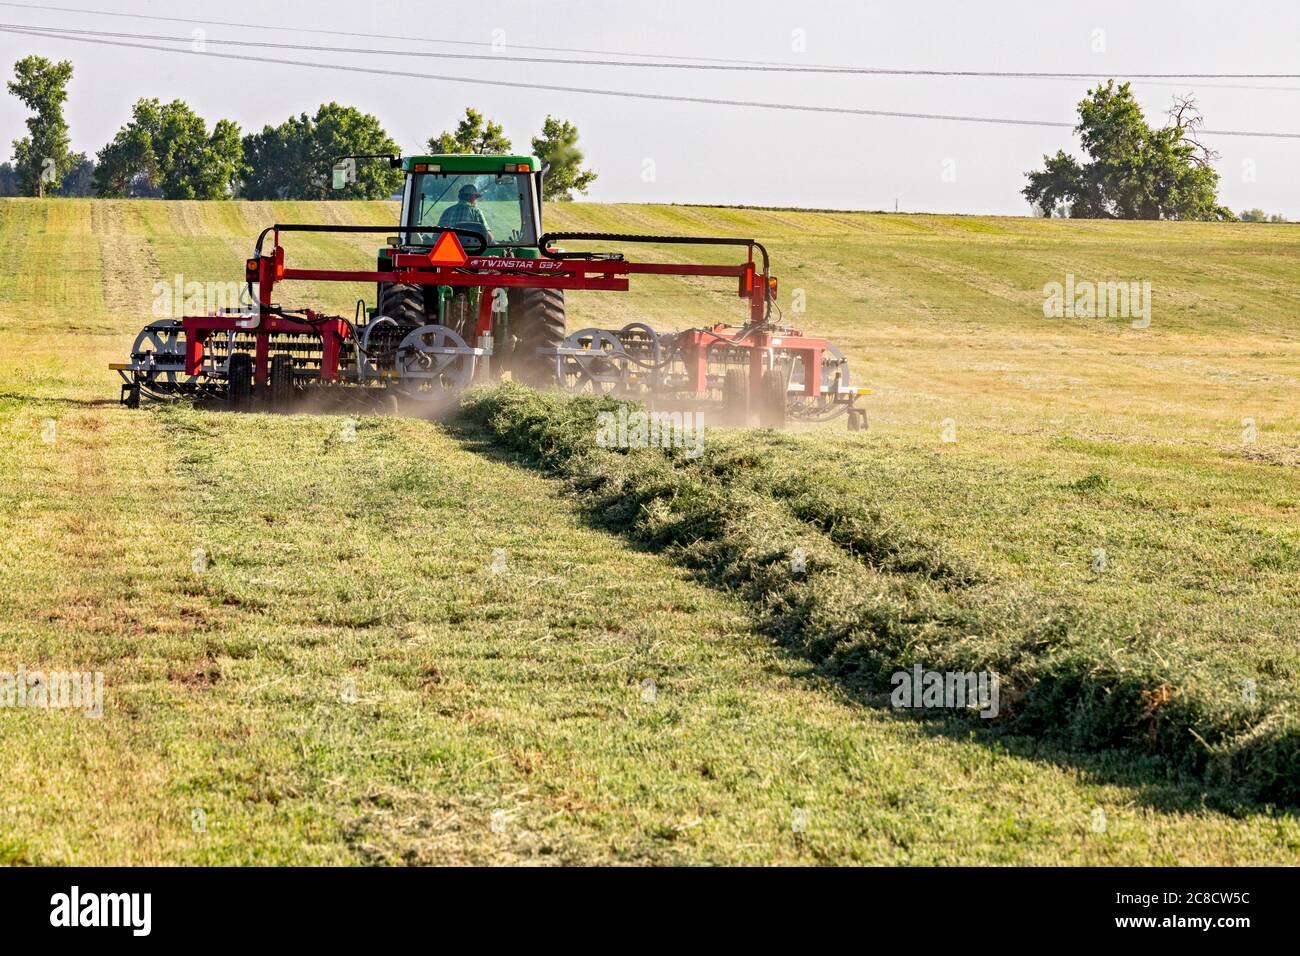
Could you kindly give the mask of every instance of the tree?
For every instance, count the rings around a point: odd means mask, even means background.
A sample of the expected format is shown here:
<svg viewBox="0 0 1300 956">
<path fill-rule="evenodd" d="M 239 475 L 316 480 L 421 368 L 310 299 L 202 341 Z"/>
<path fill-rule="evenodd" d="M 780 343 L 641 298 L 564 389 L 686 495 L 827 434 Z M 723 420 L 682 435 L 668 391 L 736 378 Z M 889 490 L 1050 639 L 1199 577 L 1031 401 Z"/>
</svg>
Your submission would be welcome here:
<svg viewBox="0 0 1300 956">
<path fill-rule="evenodd" d="M 1080 218 L 1230 220 L 1236 217 L 1216 199 L 1219 176 L 1210 163 L 1219 157 L 1196 139 L 1203 121 L 1192 99 L 1176 99 L 1165 127 L 1149 126 L 1127 83 L 1116 86 L 1113 80 L 1097 87 L 1078 106 L 1080 122 L 1075 129 L 1091 161 L 1082 164 L 1060 150 L 1053 156 L 1044 156 L 1045 169 L 1026 173 L 1028 183 L 1021 193 L 1045 216 L 1065 207 L 1071 217 Z"/>
<path fill-rule="evenodd" d="M 1239 219 L 1244 222 L 1260 222 L 1283 223 L 1288 221 L 1285 216 L 1278 214 L 1266 214 L 1262 209 L 1256 208 L 1244 210 L 1239 214 Z"/>
<path fill-rule="evenodd" d="M 12 163 L 0 163 L 0 197 L 14 197 L 19 195 L 20 184 L 17 173 Z"/>
<path fill-rule="evenodd" d="M 572 201 L 574 192 L 584 193 L 597 176 L 596 172 L 580 168 L 585 155 L 577 148 L 578 131 L 571 123 L 547 115 L 540 135 L 531 140 L 534 155 L 544 163 L 549 163 L 550 167 L 543 179 L 543 200 Z"/>
<path fill-rule="evenodd" d="M 501 125 L 485 118 L 481 113 L 471 107 L 466 107 L 465 118 L 458 123 L 455 133 L 445 131 L 428 140 L 427 147 L 432 154 L 476 154 L 495 155 L 508 154 L 511 149 L 511 141 L 505 135 Z"/>
<path fill-rule="evenodd" d="M 44 197 L 47 193 L 57 189 L 70 167 L 68 127 L 63 116 L 63 105 L 67 97 L 67 85 L 73 73 L 71 62 L 61 61 L 56 64 L 41 56 L 28 56 L 15 63 L 15 79 L 7 84 L 8 91 L 17 97 L 34 113 L 25 121 L 30 135 L 13 141 L 14 165 L 21 194 Z"/>
<path fill-rule="evenodd" d="M 404 173 L 381 160 L 358 160 L 355 179 L 340 190 L 332 190 L 332 168 L 338 158 L 349 155 L 380 154 L 399 154 L 399 148 L 373 115 L 332 102 L 321 105 L 313 118 L 304 113 L 275 127 L 267 126 L 259 133 L 246 136 L 243 141 L 246 175 L 242 195 L 251 199 L 386 199 L 402 188 Z"/>
<path fill-rule="evenodd" d="M 1044 156 L 1045 168 L 1040 171 L 1034 171 L 1027 174 L 1029 182 L 1024 195 L 1034 197 L 1030 200 L 1039 207 L 1045 216 L 1066 212 L 1069 203 L 1079 200 L 1083 192 L 1084 176 L 1082 168 L 1074 158 L 1059 150 L 1053 157 Z"/>
<path fill-rule="evenodd" d="M 170 199 L 220 199 L 232 196 L 242 165 L 242 148 L 237 124 L 219 119 L 209 135 L 206 122 L 180 99 L 164 105 L 158 99 L 141 99 L 132 108 L 132 118 L 97 155 L 98 162 L 94 174 L 96 192 L 100 197 L 155 196 Z"/>
<path fill-rule="evenodd" d="M 69 161 L 69 169 L 57 191 L 57 195 L 65 197 L 90 197 L 96 194 L 94 175 L 96 167 L 95 161 L 83 153 L 70 154 Z"/>
</svg>

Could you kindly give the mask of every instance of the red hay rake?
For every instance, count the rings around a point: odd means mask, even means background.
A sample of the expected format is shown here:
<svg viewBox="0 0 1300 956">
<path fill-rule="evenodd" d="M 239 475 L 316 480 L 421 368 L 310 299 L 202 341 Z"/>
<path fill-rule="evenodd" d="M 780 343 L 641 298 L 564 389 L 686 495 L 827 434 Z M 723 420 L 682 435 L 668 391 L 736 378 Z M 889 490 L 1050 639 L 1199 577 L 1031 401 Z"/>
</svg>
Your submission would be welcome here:
<svg viewBox="0 0 1300 956">
<path fill-rule="evenodd" d="M 232 406 L 245 407 L 255 400 L 282 407 L 308 386 L 390 389 L 413 399 L 449 398 L 469 384 L 501 375 L 501 363 L 494 363 L 494 346 L 508 335 L 502 303 L 512 289 L 628 291 L 632 275 L 706 277 L 730 280 L 750 307 L 747 321 L 661 333 L 638 321 L 618 329 L 583 328 L 568 334 L 558 346 L 535 349 L 553 368 L 552 384 L 569 392 L 627 397 L 658 407 L 718 409 L 727 423 L 779 426 L 790 420 L 823 421 L 848 412 L 851 429 L 864 420 L 854 402 L 869 390 L 851 385 L 847 360 L 831 342 L 772 321 L 777 288 L 764 246 L 752 239 L 648 236 L 578 232 L 548 233 L 537 240 L 535 258 L 466 253 L 464 239 L 479 253 L 488 248 L 480 234 L 457 228 L 441 229 L 431 249 L 412 250 L 393 239 L 379 259 L 391 267 L 365 270 L 295 268 L 288 263 L 282 237 L 293 232 L 388 233 L 431 232 L 425 228 L 279 224 L 264 230 L 246 267 L 248 298 L 241 309 L 152 323 L 136 340 L 131 362 L 113 366 L 123 377 L 123 402 L 137 406 L 142 395 L 161 400 L 187 395 L 225 398 Z M 275 302 L 279 283 L 296 281 L 396 284 L 477 292 L 475 310 L 458 328 L 449 324 L 401 325 L 395 317 L 359 307 L 354 319 L 283 307 Z M 631 262 L 620 253 L 560 251 L 555 245 L 564 241 L 589 243 L 724 246 L 744 248 L 747 259 L 737 265 Z M 273 248 L 262 251 L 269 235 Z"/>
</svg>

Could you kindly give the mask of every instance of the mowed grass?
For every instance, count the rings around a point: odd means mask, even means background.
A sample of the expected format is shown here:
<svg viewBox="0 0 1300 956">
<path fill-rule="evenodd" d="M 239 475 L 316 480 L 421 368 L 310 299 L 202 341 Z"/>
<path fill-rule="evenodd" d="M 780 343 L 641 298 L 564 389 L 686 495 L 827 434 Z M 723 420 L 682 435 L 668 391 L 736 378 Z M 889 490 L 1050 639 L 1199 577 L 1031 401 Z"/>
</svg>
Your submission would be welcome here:
<svg viewBox="0 0 1300 956">
<path fill-rule="evenodd" d="M 104 670 L 105 718 L 0 709 L 0 752 L 13 780 L 0 814 L 0 857 L 10 862 L 615 862 L 1286 863 L 1300 855 L 1300 823 L 1267 806 L 1215 812 L 1201 785 L 1135 752 L 1084 753 L 1032 738 L 992 740 L 961 722 L 916 722 L 864 702 L 772 643 L 739 599 L 591 524 L 563 486 L 436 422 L 364 417 L 228 415 L 184 409 L 126 412 L 103 365 L 120 357 L 150 315 L 155 282 L 236 280 L 255 233 L 271 221 L 392 222 L 390 204 L 0 203 L 0 330 L 0 443 L 4 656 L 0 668 Z M 772 248 L 784 295 L 802 288 L 808 311 L 788 318 L 844 343 L 860 379 L 874 386 L 869 434 L 714 435 L 718 448 L 755 446 L 823 470 L 850 493 L 1011 587 L 1165 618 L 1174 647 L 1259 673 L 1260 696 L 1294 695 L 1295 397 L 1296 232 L 1285 227 L 1046 223 L 1016 220 L 576 205 L 549 209 L 548 228 L 757 236 Z M 651 319 L 665 329 L 741 314 L 733 290 L 660 280 L 628 295 L 571 295 L 571 327 Z M 1043 320 L 1041 285 L 1065 277 L 1153 281 L 1152 328 L 1132 331 L 1123 320 Z M 369 237 L 290 237 L 290 263 L 366 262 L 376 244 Z M 345 311 L 371 289 L 286 288 L 285 301 Z M 1091 573 L 1093 547 L 1107 548 L 1107 572 Z M 649 257 L 703 257 L 697 250 L 663 248 Z M 957 443 L 939 441 L 944 418 L 955 419 Z M 1256 441 L 1241 442 L 1243 417 L 1256 420 Z"/>
<path fill-rule="evenodd" d="M 1103 752 L 1121 748 L 1162 757 L 1170 771 L 1189 773 L 1206 786 L 1204 797 L 1220 807 L 1300 802 L 1300 728 L 1291 683 L 1270 679 L 1290 663 L 1256 653 L 1210 653 L 1192 625 L 1167 626 L 1168 608 L 1088 600 L 1006 576 L 900 519 L 893 500 L 827 474 L 806 440 L 773 433 L 714 433 L 699 457 L 679 450 L 603 448 L 593 441 L 598 411 L 618 405 L 613 399 L 578 399 L 502 385 L 473 391 L 462 401 L 465 419 L 540 469 L 566 478 L 594 521 L 668 557 L 749 600 L 760 628 L 783 646 L 805 657 L 857 699 L 885 702 L 899 671 L 993 672 L 1001 681 L 1001 702 L 981 725 L 1001 742 L 1008 733 L 1064 743 L 1077 752 Z M 1107 568 L 1094 558 L 1091 574 L 1104 575 Z"/>
</svg>

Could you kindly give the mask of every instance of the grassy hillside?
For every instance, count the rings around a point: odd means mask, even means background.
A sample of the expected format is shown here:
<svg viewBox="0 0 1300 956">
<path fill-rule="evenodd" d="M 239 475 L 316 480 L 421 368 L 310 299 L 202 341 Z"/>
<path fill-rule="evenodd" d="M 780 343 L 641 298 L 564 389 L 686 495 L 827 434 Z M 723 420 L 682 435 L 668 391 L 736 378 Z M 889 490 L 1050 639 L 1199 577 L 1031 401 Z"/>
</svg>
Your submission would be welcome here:
<svg viewBox="0 0 1300 956">
<path fill-rule="evenodd" d="M 274 221 L 392 222 L 391 205 L 0 200 L 0 616 L 7 624 L 0 669 L 103 670 L 105 718 L 0 708 L 0 751 L 14 780 L 0 822 L 0 860 L 12 862 L 1072 862 L 1294 862 L 1300 830 L 1294 813 L 1243 800 L 1230 781 L 1184 772 L 1153 752 L 1101 749 L 1047 733 L 991 733 L 960 720 L 914 722 L 790 642 L 776 644 L 761 608 L 676 559 L 593 526 L 590 504 L 465 426 L 364 417 L 349 441 L 340 418 L 119 409 L 108 361 L 119 360 L 152 311 L 155 282 L 236 280 L 258 229 Z M 870 396 L 871 432 L 715 433 L 708 456 L 727 486 L 811 472 L 885 526 L 970 568 L 986 589 L 1031 609 L 1065 603 L 1108 623 L 1097 646 L 1122 668 L 1137 661 L 1198 679 L 1234 709 L 1239 680 L 1256 680 L 1260 706 L 1290 721 L 1297 692 L 1300 415 L 1300 229 L 1282 225 L 1132 224 L 577 204 L 548 208 L 548 229 L 756 236 L 772 250 L 786 312 L 799 289 L 807 311 L 786 318 L 840 342 Z M 668 329 L 742 314 L 733 290 L 666 278 L 638 283 L 632 293 L 570 296 L 571 326 L 647 320 Z M 1042 286 L 1066 278 L 1152 282 L 1151 327 L 1116 319 L 1044 319 Z M 291 236 L 290 264 L 366 263 L 376 243 L 368 237 Z M 371 290 L 305 286 L 291 302 L 346 311 Z M 700 250 L 649 249 L 651 258 L 704 257 Z M 733 467 L 754 452 L 771 472 Z M 1103 574 L 1089 565 L 1097 547 L 1108 554 Z"/>
</svg>

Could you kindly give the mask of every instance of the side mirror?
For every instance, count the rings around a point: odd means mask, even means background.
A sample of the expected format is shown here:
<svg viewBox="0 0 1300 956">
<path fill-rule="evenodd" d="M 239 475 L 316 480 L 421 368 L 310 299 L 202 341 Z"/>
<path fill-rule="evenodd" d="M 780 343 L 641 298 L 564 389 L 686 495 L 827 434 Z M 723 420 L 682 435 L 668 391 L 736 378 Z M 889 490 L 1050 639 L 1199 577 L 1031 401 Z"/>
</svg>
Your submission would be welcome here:
<svg viewBox="0 0 1300 956">
<path fill-rule="evenodd" d="M 390 168 L 395 169 L 401 168 L 402 164 L 401 158 L 392 154 L 358 154 L 360 155 L 338 157 L 333 164 L 332 188 L 337 191 L 345 188 L 348 184 L 356 182 L 357 160 L 362 159 L 381 159 L 386 160 Z"/>
<path fill-rule="evenodd" d="M 336 191 L 344 189 L 348 184 L 356 181 L 356 159 L 347 157 L 335 164 L 332 171 L 332 188 Z"/>
<path fill-rule="evenodd" d="M 536 187 L 539 204 L 541 203 L 543 193 L 544 177 L 551 167 L 550 163 L 544 163 L 536 174 Z"/>
</svg>

